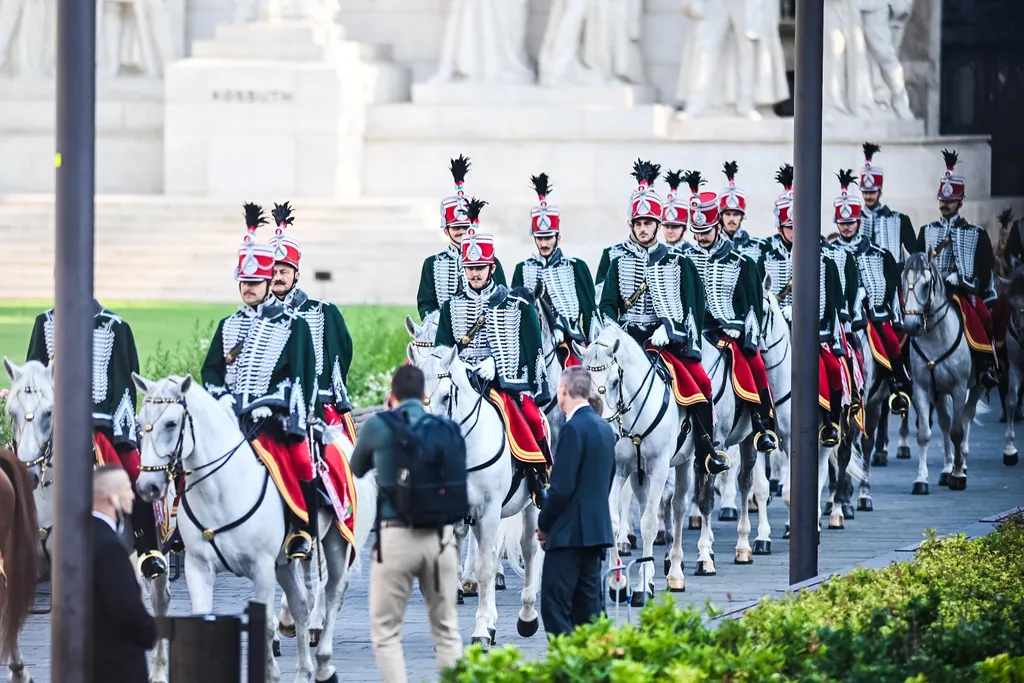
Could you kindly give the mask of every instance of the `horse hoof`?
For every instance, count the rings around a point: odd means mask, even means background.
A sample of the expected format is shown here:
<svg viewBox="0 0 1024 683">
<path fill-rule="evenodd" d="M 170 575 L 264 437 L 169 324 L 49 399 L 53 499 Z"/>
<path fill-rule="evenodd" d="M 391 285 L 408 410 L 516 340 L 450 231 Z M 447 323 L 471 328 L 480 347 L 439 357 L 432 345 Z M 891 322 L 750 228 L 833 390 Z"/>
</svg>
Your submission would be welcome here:
<svg viewBox="0 0 1024 683">
<path fill-rule="evenodd" d="M 517 622 L 517 632 L 522 637 L 529 638 L 536 634 L 538 630 L 538 618 L 531 621 L 526 621 L 520 618 Z"/>
<path fill-rule="evenodd" d="M 690 516 L 689 520 L 688 525 L 689 530 L 702 530 L 702 518 L 699 516 Z"/>
<path fill-rule="evenodd" d="M 784 532 L 783 539 L 790 539 L 791 535 L 791 532 L 790 525 L 786 523 Z"/>
<path fill-rule="evenodd" d="M 723 507 L 720 512 L 718 517 L 719 521 L 728 522 L 733 522 L 738 520 L 738 512 L 735 508 L 727 507 Z"/>
<path fill-rule="evenodd" d="M 683 576 L 676 577 L 668 577 L 668 587 L 670 592 L 680 593 L 685 592 L 685 580 Z"/>
<path fill-rule="evenodd" d="M 336 671 L 329 678 L 322 681 L 317 681 L 317 683 L 339 683 L 339 679 Z"/>
<path fill-rule="evenodd" d="M 946 472 L 942 472 L 938 480 L 938 486 L 949 486 L 950 475 Z"/>
<path fill-rule="evenodd" d="M 873 454 L 870 465 L 873 467 L 887 467 L 888 463 L 888 455 L 886 451 L 878 451 Z"/>
<path fill-rule="evenodd" d="M 504 575 L 498 574 L 495 577 L 495 591 L 502 591 L 506 590 L 506 586 L 505 579 Z"/>
<path fill-rule="evenodd" d="M 645 591 L 634 591 L 631 596 L 630 601 L 630 606 L 633 608 L 641 608 L 645 605 L 646 599 L 646 595 Z"/>
<path fill-rule="evenodd" d="M 873 504 L 872 499 L 868 498 L 860 498 L 858 501 L 857 510 L 864 512 L 873 512 Z"/>
<path fill-rule="evenodd" d="M 911 455 L 910 446 L 898 446 L 897 451 L 897 459 L 910 459 Z"/>
<path fill-rule="evenodd" d="M 287 625 L 280 623 L 278 627 L 278 631 L 281 636 L 288 638 L 295 638 L 296 634 L 296 628 L 295 624 Z"/>
<path fill-rule="evenodd" d="M 624 586 L 618 589 L 614 588 L 609 588 L 609 598 L 614 602 L 620 604 L 625 603 L 628 599 L 627 588 Z"/>
<path fill-rule="evenodd" d="M 490 644 L 492 645 L 496 644 L 496 629 L 492 628 L 488 628 L 488 632 L 490 640 Z"/>
<path fill-rule="evenodd" d="M 829 501 L 825 503 L 824 509 L 823 516 L 828 516 L 831 514 L 833 507 L 833 503 Z"/>
<path fill-rule="evenodd" d="M 755 499 L 751 499 L 748 503 L 748 512 L 759 512 L 759 507 Z"/>
<path fill-rule="evenodd" d="M 664 546 L 666 543 L 666 535 L 664 531 L 659 531 L 656 536 L 654 543 L 655 546 Z"/>
<path fill-rule="evenodd" d="M 929 495 L 929 485 L 925 482 L 914 482 L 912 490 L 912 495 Z"/>
<path fill-rule="evenodd" d="M 738 565 L 748 565 L 753 564 L 752 550 L 748 549 L 736 551 L 734 563 Z"/>
<path fill-rule="evenodd" d="M 667 556 L 664 561 L 664 573 L 667 577 L 669 573 L 671 565 L 671 561 Z"/>
<path fill-rule="evenodd" d="M 485 651 L 489 650 L 490 646 L 490 642 L 488 638 L 482 637 L 471 637 L 471 645 L 480 645 L 481 649 Z"/>
<path fill-rule="evenodd" d="M 714 576 L 717 574 L 713 560 L 711 561 L 698 561 L 695 576 Z"/>
<path fill-rule="evenodd" d="M 855 510 L 853 504 L 846 503 L 841 506 L 841 510 L 844 518 L 851 520 L 855 518 Z"/>
<path fill-rule="evenodd" d="M 1016 466 L 1019 458 L 1018 453 L 1015 452 L 1011 454 L 1004 453 L 1003 457 L 1003 461 L 1004 465 L 1009 467 Z"/>
<path fill-rule="evenodd" d="M 281 657 L 281 652 L 280 641 L 275 639 L 272 646 L 272 652 L 274 657 Z"/>
<path fill-rule="evenodd" d="M 639 547 L 638 544 L 638 540 L 635 534 L 630 533 L 626 535 L 631 549 L 635 549 Z"/>
<path fill-rule="evenodd" d="M 959 476 L 951 476 L 949 482 L 949 489 L 951 490 L 962 491 L 966 489 L 967 485 L 967 480 L 966 476 L 961 477 Z"/>
<path fill-rule="evenodd" d="M 476 581 L 466 581 L 462 582 L 461 590 L 464 597 L 478 597 L 478 585 Z"/>
<path fill-rule="evenodd" d="M 830 518 L 828 528 L 832 530 L 841 530 L 845 529 L 844 522 L 842 518 Z"/>
<path fill-rule="evenodd" d="M 309 643 L 311 648 L 316 648 L 319 644 L 322 634 L 322 629 L 309 629 Z"/>
<path fill-rule="evenodd" d="M 753 555 L 771 555 L 771 540 L 755 540 L 753 551 Z"/>
<path fill-rule="evenodd" d="M 464 603 L 464 591 L 460 588 L 457 592 L 457 604 L 459 605 L 463 605 Z"/>
<path fill-rule="evenodd" d="M 618 555 L 626 557 L 630 557 L 632 552 L 632 547 L 630 543 L 620 544 Z"/>
</svg>

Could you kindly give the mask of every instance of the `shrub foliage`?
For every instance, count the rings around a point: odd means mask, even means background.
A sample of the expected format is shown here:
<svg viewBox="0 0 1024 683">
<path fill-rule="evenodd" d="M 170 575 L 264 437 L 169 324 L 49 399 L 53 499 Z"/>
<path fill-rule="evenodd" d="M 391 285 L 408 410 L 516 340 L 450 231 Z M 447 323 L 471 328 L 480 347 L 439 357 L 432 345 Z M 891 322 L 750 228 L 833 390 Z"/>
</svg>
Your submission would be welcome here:
<svg viewBox="0 0 1024 683">
<path fill-rule="evenodd" d="M 474 645 L 457 666 L 444 672 L 442 680 L 452 683 L 498 683 L 607 681 L 629 683 L 662 681 L 735 683 L 765 681 L 879 683 L 979 681 L 986 683 L 1024 683 L 1024 513 L 1005 519 L 994 533 L 974 541 L 959 535 L 937 540 L 932 533 L 912 562 L 893 564 L 881 570 L 857 569 L 847 576 L 834 578 L 819 589 L 760 604 L 736 620 L 724 620 L 715 627 L 699 609 L 677 607 L 670 599 L 650 604 L 641 612 L 638 625 L 614 626 L 606 617 L 550 641 L 546 659 L 527 662 L 512 645 L 486 653 Z"/>
</svg>

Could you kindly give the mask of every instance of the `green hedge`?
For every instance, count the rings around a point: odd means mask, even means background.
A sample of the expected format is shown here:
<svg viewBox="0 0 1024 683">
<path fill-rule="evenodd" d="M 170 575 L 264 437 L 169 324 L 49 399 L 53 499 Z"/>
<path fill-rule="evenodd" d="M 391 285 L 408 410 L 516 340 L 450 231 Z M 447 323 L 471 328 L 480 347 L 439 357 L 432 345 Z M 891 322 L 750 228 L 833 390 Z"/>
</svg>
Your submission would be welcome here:
<svg viewBox="0 0 1024 683">
<path fill-rule="evenodd" d="M 629 683 L 660 681 L 734 683 L 764 681 L 879 683 L 979 681 L 1024 683 L 1024 514 L 1017 513 L 984 538 L 968 541 L 963 535 L 936 540 L 933 533 L 911 562 L 893 564 L 881 570 L 858 569 L 817 589 L 760 604 L 737 619 L 725 619 L 712 629 L 707 614 L 695 608 L 679 608 L 670 599 L 651 604 L 641 612 L 638 625 L 614 626 L 605 618 L 551 641 L 545 659 L 527 662 L 512 645 L 486 653 L 474 645 L 456 667 L 445 672 L 442 680 L 452 683 L 498 683 L 607 681 Z"/>
</svg>

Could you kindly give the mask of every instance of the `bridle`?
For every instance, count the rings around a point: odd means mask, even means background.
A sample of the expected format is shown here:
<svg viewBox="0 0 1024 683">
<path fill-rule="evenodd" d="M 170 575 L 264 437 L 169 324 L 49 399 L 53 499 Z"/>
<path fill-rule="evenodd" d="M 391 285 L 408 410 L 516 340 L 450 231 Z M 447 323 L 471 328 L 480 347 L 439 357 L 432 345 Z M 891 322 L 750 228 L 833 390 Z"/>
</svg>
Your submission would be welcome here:
<svg viewBox="0 0 1024 683">
<path fill-rule="evenodd" d="M 473 420 L 472 424 L 467 431 L 463 432 L 463 439 L 468 439 L 479 423 L 485 394 L 477 392 L 477 398 L 473 407 L 467 415 L 456 423 L 462 432 L 464 426 Z M 449 380 L 447 415 L 448 419 L 455 421 L 453 415 L 454 406 L 458 399 L 459 393 L 458 387 L 453 380 L 451 372 L 438 372 L 436 376 L 438 380 Z M 499 460 L 505 449 L 506 443 L 506 435 L 504 425 L 501 432 L 502 439 L 495 455 L 482 463 L 467 469 L 467 474 L 484 470 L 488 468 Z M 430 405 L 430 399 L 425 400 L 425 405 Z"/>
<path fill-rule="evenodd" d="M 39 467 L 40 471 L 39 484 L 40 488 L 47 488 L 53 484 L 53 477 L 47 480 L 46 475 L 47 471 L 52 468 L 53 450 L 53 436 L 51 429 L 51 434 L 43 445 L 41 453 L 38 457 L 30 461 L 24 463 L 26 468 Z M 34 423 L 35 417 L 35 411 L 30 411 L 25 414 L 24 419 L 25 423 Z M 34 394 L 38 392 L 30 386 L 26 386 L 21 388 L 20 392 L 24 394 Z M 17 452 L 17 442 L 16 441 L 12 445 Z"/>
<path fill-rule="evenodd" d="M 927 271 L 914 269 L 914 272 L 922 273 L 928 272 L 931 277 L 929 284 L 934 288 L 921 309 L 906 308 L 906 301 L 903 306 L 903 315 L 915 315 L 922 318 L 922 331 L 927 332 L 930 319 L 936 315 L 942 315 L 933 324 L 937 324 L 942 321 L 949 309 L 950 305 L 948 298 L 943 296 L 943 301 L 936 310 L 932 311 L 932 301 L 935 297 L 936 270 L 930 267 Z M 905 286 L 908 293 L 904 299 L 909 299 L 912 293 L 914 300 L 920 304 L 920 298 L 915 289 L 918 283 L 907 283 Z M 912 272 L 908 269 L 907 273 Z M 906 278 L 906 272 L 903 277 Z"/>
</svg>

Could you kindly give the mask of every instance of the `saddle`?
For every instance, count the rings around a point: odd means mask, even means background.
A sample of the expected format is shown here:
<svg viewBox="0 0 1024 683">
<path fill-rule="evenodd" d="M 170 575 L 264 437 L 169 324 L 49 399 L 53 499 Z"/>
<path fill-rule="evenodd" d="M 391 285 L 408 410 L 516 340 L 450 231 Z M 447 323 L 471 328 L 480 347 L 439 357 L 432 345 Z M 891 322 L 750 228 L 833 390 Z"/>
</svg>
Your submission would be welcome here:
<svg viewBox="0 0 1024 683">
<path fill-rule="evenodd" d="M 655 356 L 655 370 L 660 378 L 671 385 L 674 400 L 681 406 L 689 406 L 707 401 L 685 365 L 671 352 L 651 346 L 647 346 L 646 350 L 648 354 Z"/>
</svg>

